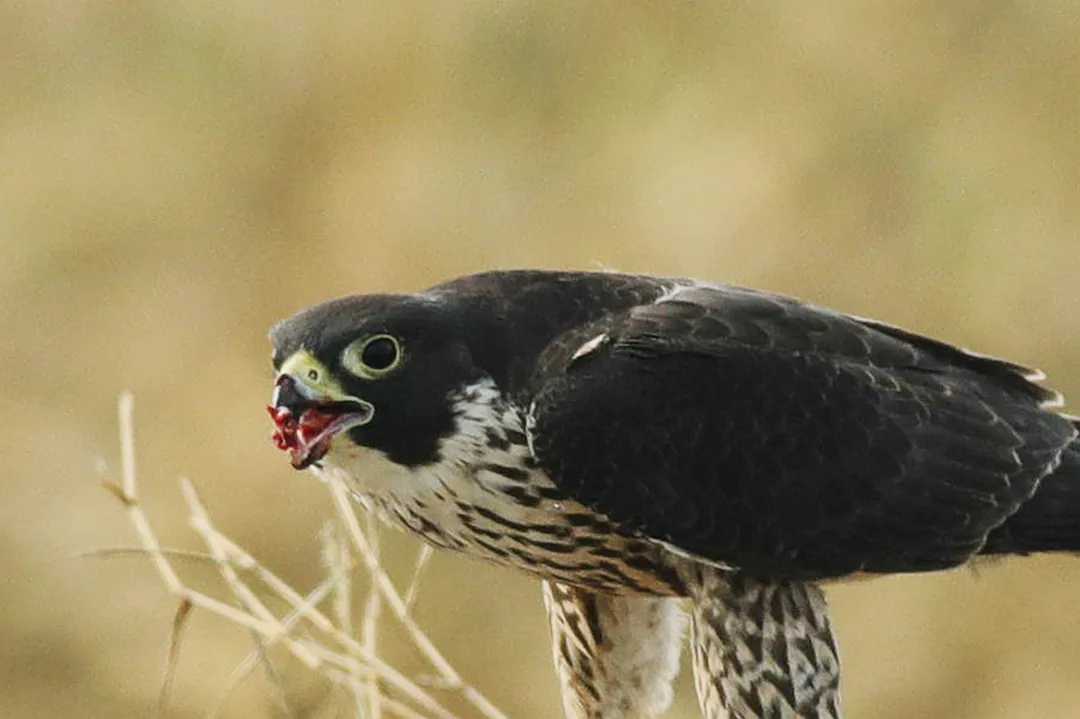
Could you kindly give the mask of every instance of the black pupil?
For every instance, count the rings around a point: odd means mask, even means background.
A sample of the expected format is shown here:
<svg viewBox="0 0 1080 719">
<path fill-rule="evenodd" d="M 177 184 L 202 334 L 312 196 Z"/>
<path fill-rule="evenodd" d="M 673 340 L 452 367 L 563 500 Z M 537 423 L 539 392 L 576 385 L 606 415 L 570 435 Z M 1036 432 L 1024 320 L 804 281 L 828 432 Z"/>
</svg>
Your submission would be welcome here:
<svg viewBox="0 0 1080 719">
<path fill-rule="evenodd" d="M 362 353 L 361 360 L 363 364 L 375 370 L 384 370 L 391 366 L 395 361 L 397 357 L 397 346 L 390 338 L 376 338 L 368 343 L 364 348 Z"/>
</svg>

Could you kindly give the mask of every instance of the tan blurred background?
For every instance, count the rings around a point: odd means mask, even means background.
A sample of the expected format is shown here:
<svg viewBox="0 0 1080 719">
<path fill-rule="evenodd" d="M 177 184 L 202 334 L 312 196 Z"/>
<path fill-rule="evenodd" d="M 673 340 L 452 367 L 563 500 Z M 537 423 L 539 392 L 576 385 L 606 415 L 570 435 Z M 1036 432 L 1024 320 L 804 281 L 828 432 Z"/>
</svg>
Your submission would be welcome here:
<svg viewBox="0 0 1080 719">
<path fill-rule="evenodd" d="M 153 708 L 174 604 L 145 559 L 75 559 L 80 551 L 135 542 L 116 501 L 99 488 L 99 465 L 117 468 L 115 399 L 122 388 L 135 391 L 142 481 L 147 508 L 168 544 L 194 548 L 175 479 L 193 476 L 219 524 L 301 589 L 319 578 L 317 533 L 330 505 L 310 475 L 293 473 L 269 443 L 267 326 L 297 308 L 340 293 L 415 289 L 461 273 L 509 266 L 596 267 L 697 276 L 791 293 L 1045 368 L 1058 388 L 1080 397 L 1080 9 L 1075 2 L 642 2 L 608 1 L 104 2 L 43 0 L 0 5 L 0 357 L 4 365 L 0 540 L 0 717 L 137 717 Z M 971 572 L 889 579 L 835 589 L 831 594 L 845 659 L 849 717 L 1080 717 L 1080 563 L 1071 558 L 1036 558 Z M 539 594 L 532 581 L 462 559 L 437 559 L 420 603 L 419 618 L 463 672 L 515 719 L 559 715 Z M 201 717 L 225 691 L 227 673 L 248 650 L 247 634 L 222 621 L 197 614 L 185 644 L 170 717 Z M 286 662 L 280 669 L 300 716 L 326 716 L 327 690 L 300 665 Z M 277 717 L 266 682 L 256 677 L 227 703 L 226 717 Z M 685 675 L 673 717 L 697 716 Z M 421 671 L 413 652 L 388 650 L 409 671 Z M 392 555 L 407 559 L 413 545 L 393 539 Z"/>
</svg>

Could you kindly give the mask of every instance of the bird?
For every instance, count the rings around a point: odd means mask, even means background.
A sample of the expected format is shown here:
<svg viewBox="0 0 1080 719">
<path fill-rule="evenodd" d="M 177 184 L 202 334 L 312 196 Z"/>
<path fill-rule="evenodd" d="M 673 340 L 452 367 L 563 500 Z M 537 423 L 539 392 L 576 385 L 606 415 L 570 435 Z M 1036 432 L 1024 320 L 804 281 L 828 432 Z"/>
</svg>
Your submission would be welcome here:
<svg viewBox="0 0 1080 719">
<path fill-rule="evenodd" d="M 277 446 L 288 452 L 291 465 L 344 481 L 359 504 L 432 545 L 524 571 L 540 580 L 566 719 L 624 719 L 659 716 L 669 707 L 687 633 L 696 692 L 704 717 L 832 719 L 841 716 L 839 657 L 823 587 L 853 578 L 951 569 L 982 557 L 1080 550 L 1080 420 L 1062 413 L 1063 396 L 1043 386 L 1040 372 L 885 324 L 775 293 L 691 279 L 599 271 L 501 270 L 462 276 L 414 293 L 364 294 L 327 300 L 279 321 L 270 332 L 275 377 L 270 407 Z"/>
</svg>

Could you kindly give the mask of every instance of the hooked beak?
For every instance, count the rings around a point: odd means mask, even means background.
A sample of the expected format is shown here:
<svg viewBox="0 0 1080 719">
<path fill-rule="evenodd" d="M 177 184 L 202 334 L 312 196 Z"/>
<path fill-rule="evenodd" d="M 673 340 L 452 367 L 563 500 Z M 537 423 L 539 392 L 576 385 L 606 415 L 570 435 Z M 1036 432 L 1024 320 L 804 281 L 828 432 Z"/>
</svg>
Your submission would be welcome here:
<svg viewBox="0 0 1080 719">
<path fill-rule="evenodd" d="M 289 451 L 292 467 L 301 470 L 320 461 L 329 451 L 332 441 L 338 434 L 370 422 L 374 416 L 375 408 L 371 403 L 346 393 L 332 377 L 326 367 L 305 350 L 300 350 L 284 362 L 275 381 L 271 403 L 267 409 L 275 425 L 273 440 L 280 450 Z"/>
</svg>

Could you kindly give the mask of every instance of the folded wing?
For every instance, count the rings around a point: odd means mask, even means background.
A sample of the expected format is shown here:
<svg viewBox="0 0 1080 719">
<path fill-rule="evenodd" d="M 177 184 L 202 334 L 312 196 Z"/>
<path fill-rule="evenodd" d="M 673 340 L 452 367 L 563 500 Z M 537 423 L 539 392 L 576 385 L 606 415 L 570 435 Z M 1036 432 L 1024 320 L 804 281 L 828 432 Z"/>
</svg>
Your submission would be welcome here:
<svg viewBox="0 0 1080 719">
<path fill-rule="evenodd" d="M 552 345 L 541 359 L 530 415 L 530 437 L 536 459 L 563 491 L 628 528 L 688 554 L 770 578 L 820 579 L 852 573 L 922 571 L 957 565 L 979 550 L 988 534 L 1027 501 L 1077 432 L 1071 423 L 1045 408 L 1058 402 L 1057 395 L 1029 381 L 1035 373 L 1017 365 L 972 354 L 927 338 L 766 293 L 722 287 L 690 287 L 654 304 L 639 306 L 578 329 Z"/>
</svg>

